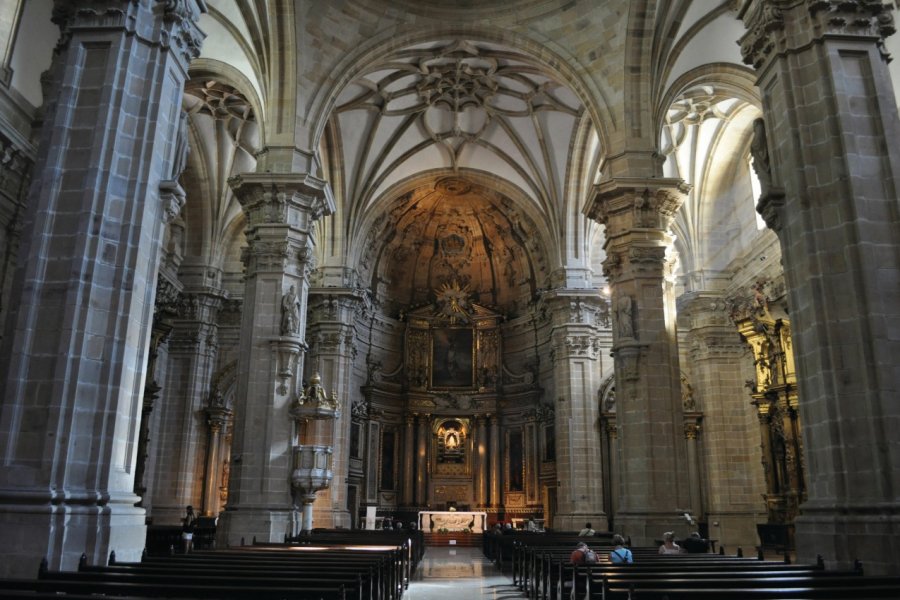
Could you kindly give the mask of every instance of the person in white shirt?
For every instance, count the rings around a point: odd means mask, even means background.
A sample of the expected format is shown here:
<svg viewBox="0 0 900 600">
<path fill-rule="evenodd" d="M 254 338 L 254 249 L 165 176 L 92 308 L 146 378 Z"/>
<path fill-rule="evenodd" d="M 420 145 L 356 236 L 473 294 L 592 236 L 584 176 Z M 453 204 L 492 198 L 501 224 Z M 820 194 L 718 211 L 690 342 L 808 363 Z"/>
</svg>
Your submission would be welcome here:
<svg viewBox="0 0 900 600">
<path fill-rule="evenodd" d="M 674 532 L 666 532 L 663 536 L 663 544 L 659 547 L 658 554 L 678 554 L 683 552 L 683 550 L 679 545 L 675 543 L 675 536 Z"/>
</svg>

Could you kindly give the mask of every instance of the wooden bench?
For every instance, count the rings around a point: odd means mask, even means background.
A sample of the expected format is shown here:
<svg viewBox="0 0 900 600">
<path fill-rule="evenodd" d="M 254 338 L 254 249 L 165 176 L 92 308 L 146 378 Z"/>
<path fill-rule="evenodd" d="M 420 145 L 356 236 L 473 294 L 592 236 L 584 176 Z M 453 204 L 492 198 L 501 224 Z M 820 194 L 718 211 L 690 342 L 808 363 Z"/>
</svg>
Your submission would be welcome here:
<svg viewBox="0 0 900 600">
<path fill-rule="evenodd" d="M 88 565 L 83 557 L 77 572 L 49 571 L 43 564 L 37 580 L 0 580 L 0 590 L 8 597 L 21 593 L 33 597 L 49 594 L 62 596 L 100 594 L 111 596 L 205 598 L 236 598 L 258 600 L 273 598 L 292 598 L 328 600 L 398 600 L 403 593 L 407 548 L 394 546 L 355 548 L 348 545 L 324 548 L 280 544 L 249 546 L 221 551 L 198 552 L 161 557 L 146 556 L 138 563 L 119 563 L 112 555 L 109 565 Z"/>
<path fill-rule="evenodd" d="M 37 594 L 56 594 L 56 598 L 66 598 L 69 594 L 80 595 L 102 594 L 109 596 L 126 596 L 150 598 L 163 597 L 194 598 L 216 598 L 230 600 L 275 600 L 289 597 L 305 600 L 346 600 L 343 587 L 317 587 L 312 585 L 301 588 L 280 585 L 276 582 L 271 582 L 261 587 L 241 588 L 210 582 L 194 582 L 190 583 L 170 582 L 157 583 L 110 581 L 94 581 L 60 578 L 55 579 L 21 580 L 0 580 L 0 590 L 11 592 L 14 597 L 27 592 Z"/>
<path fill-rule="evenodd" d="M 742 563 L 729 564 L 721 561 L 653 559 L 648 556 L 646 563 L 629 565 L 596 565 L 575 567 L 570 585 L 572 598 L 578 600 L 658 598 L 693 598 L 696 592 L 703 592 L 705 597 L 740 598 L 819 598 L 900 597 L 900 577 L 864 577 L 861 571 L 827 571 L 818 566 L 788 565 L 783 563 L 746 560 Z"/>
<path fill-rule="evenodd" d="M 140 563 L 133 563 L 139 568 L 150 566 L 175 569 L 184 572 L 194 572 L 202 569 L 228 572 L 240 569 L 252 571 L 267 570 L 286 570 L 290 572 L 305 571 L 321 578 L 327 574 L 333 577 L 342 577 L 347 580 L 360 576 L 364 595 L 375 600 L 395 600 L 400 597 L 403 587 L 400 553 L 397 549 L 378 551 L 360 551 L 331 549 L 306 551 L 303 547 L 280 546 L 276 547 L 257 546 L 221 551 L 193 553 L 171 557 L 147 557 Z M 117 567 L 123 563 L 114 563 Z"/>
</svg>

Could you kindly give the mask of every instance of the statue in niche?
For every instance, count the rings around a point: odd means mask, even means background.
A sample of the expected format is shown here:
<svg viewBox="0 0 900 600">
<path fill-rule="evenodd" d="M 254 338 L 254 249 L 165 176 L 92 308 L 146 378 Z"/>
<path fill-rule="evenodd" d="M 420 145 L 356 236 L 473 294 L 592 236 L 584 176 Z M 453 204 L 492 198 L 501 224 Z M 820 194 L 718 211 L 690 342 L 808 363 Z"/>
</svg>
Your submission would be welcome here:
<svg viewBox="0 0 900 600">
<path fill-rule="evenodd" d="M 464 434 L 458 421 L 448 421 L 441 425 L 437 432 L 438 454 L 438 463 L 443 464 L 461 464 L 465 462 Z"/>
<path fill-rule="evenodd" d="M 175 147 L 170 175 L 169 179 L 174 181 L 178 179 L 186 168 L 187 164 L 188 155 L 190 151 L 188 133 L 188 115 L 185 111 L 180 111 L 179 122 L 176 132 Z"/>
<path fill-rule="evenodd" d="M 617 328 L 620 339 L 634 339 L 633 304 L 632 298 L 628 295 L 623 295 L 618 297 L 616 310 L 617 322 Z"/>
<path fill-rule="evenodd" d="M 281 321 L 281 335 L 295 335 L 299 333 L 300 317 L 300 302 L 295 290 L 295 286 L 291 285 L 288 292 L 282 298 L 281 306 L 282 310 Z"/>
<path fill-rule="evenodd" d="M 751 142 L 751 154 L 753 161 L 753 166 L 760 184 L 761 192 L 761 196 L 768 195 L 772 182 L 771 166 L 767 142 L 767 135 L 765 122 L 763 118 L 757 118 L 753 123 L 753 138 Z"/>
</svg>

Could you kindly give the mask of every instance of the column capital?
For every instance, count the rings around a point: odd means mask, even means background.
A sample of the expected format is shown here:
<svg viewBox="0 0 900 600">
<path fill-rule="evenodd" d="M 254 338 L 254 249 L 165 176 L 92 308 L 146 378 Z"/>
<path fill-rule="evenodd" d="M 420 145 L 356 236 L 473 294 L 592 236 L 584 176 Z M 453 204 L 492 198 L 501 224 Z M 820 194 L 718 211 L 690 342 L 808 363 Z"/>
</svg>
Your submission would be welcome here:
<svg viewBox="0 0 900 600">
<path fill-rule="evenodd" d="M 594 186 L 594 195 L 584 211 L 587 216 L 605 225 L 608 238 L 623 234 L 633 229 L 668 229 L 676 213 L 683 203 L 692 186 L 677 178 L 642 178 L 620 177 L 604 181 Z"/>
<path fill-rule="evenodd" d="M 366 299 L 364 290 L 360 288 L 325 288 L 311 287 L 309 291 L 309 298 L 308 303 L 310 314 L 309 321 L 318 324 L 331 323 L 350 323 L 366 309 Z"/>
<path fill-rule="evenodd" d="M 696 440 L 700 433 L 701 429 L 700 423 L 696 420 L 692 420 L 689 422 L 684 422 L 684 431 L 685 439 L 690 440 Z"/>
<path fill-rule="evenodd" d="M 759 70 L 774 57 L 805 46 L 831 35 L 862 37 L 875 39 L 885 57 L 884 40 L 896 31 L 889 6 L 878 0 L 745 0 L 738 14 L 748 31 L 739 41 L 741 54 L 745 63 Z"/>
<path fill-rule="evenodd" d="M 249 231 L 268 226 L 287 225 L 309 234 L 312 223 L 321 217 L 334 214 L 336 204 L 326 181 L 307 173 L 263 173 L 255 172 L 237 175 L 227 180 L 243 209 L 248 221 L 247 227 Z"/>
<path fill-rule="evenodd" d="M 156 0 L 141 2 L 118 0 L 55 0 L 51 20 L 60 27 L 61 35 L 57 49 L 65 47 L 77 30 L 122 30 L 146 42 L 173 51 L 185 72 L 191 60 L 199 56 L 202 43 L 206 35 L 197 25 L 200 15 L 207 12 L 206 0 Z"/>
<path fill-rule="evenodd" d="M 232 418 L 233 411 L 225 406 L 213 406 L 211 405 L 205 409 L 207 419 L 207 423 L 211 429 L 216 432 L 220 431 L 228 422 Z"/>
<path fill-rule="evenodd" d="M 551 311 L 551 319 L 555 327 L 570 325 L 579 325 L 583 327 L 609 327 L 609 301 L 596 289 L 554 289 L 543 294 L 540 299 Z"/>
<path fill-rule="evenodd" d="M 570 327 L 562 327 L 555 330 L 552 335 L 551 361 L 576 359 L 581 358 L 595 360 L 600 357 L 601 346 L 599 337 L 594 333 L 586 331 L 572 331 Z"/>
</svg>

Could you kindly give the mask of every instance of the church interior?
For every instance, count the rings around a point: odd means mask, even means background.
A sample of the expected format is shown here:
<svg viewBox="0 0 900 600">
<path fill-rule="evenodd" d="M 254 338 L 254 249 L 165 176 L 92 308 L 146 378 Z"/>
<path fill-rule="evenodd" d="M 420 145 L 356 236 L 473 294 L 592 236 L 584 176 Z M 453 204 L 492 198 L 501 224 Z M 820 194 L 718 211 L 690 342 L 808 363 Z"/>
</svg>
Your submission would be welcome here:
<svg viewBox="0 0 900 600">
<path fill-rule="evenodd" d="M 900 131 L 897 106 L 900 60 L 893 2 L 823 0 L 1 0 L 0 16 L 0 575 L 29 571 L 45 556 L 54 569 L 110 554 L 136 560 L 154 529 L 181 524 L 187 505 L 215 526 L 216 544 L 281 539 L 317 528 L 354 529 L 395 522 L 436 531 L 420 514 L 484 514 L 476 530 L 500 524 L 577 532 L 586 523 L 648 545 L 669 530 L 747 549 L 778 542 L 806 561 L 846 567 L 859 557 L 876 573 L 895 572 L 900 558 Z"/>
</svg>

